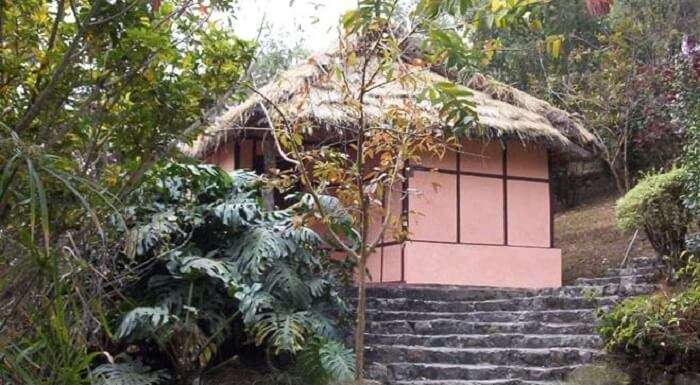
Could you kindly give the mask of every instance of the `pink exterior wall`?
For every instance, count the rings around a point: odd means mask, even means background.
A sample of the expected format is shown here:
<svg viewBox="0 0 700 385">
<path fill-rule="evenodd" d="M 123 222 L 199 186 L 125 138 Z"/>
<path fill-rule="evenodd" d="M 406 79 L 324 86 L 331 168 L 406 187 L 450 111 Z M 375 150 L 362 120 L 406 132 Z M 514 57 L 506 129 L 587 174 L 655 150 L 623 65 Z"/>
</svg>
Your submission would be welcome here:
<svg viewBox="0 0 700 385">
<path fill-rule="evenodd" d="M 486 143 L 465 140 L 461 142 L 462 147 L 460 157 L 460 170 L 467 172 L 476 172 L 480 173 L 502 175 L 503 171 L 503 154 L 500 142 L 493 141 Z"/>
<path fill-rule="evenodd" d="M 548 179 L 549 175 L 547 156 L 546 150 L 540 146 L 534 145 L 525 145 L 518 141 L 509 141 L 507 159 L 508 166 L 507 168 L 509 177 L 510 176 Z"/>
<path fill-rule="evenodd" d="M 205 163 L 209 163 L 217 165 L 226 171 L 230 171 L 234 170 L 234 152 L 232 147 L 230 148 L 221 148 L 216 152 L 204 159 Z"/>
<path fill-rule="evenodd" d="M 442 159 L 427 157 L 418 165 L 412 165 L 408 175 L 409 196 L 402 200 L 399 191 L 391 194 L 393 223 L 403 214 L 408 218 L 404 225 L 409 234 L 409 242 L 398 244 L 391 233 L 385 234 L 382 245 L 370 256 L 367 266 L 373 282 L 403 282 L 411 284 L 454 284 L 511 287 L 555 287 L 561 285 L 561 251 L 552 247 L 552 230 L 548 154 L 545 148 L 535 145 L 524 145 L 518 141 L 508 141 L 505 155 L 500 141 L 487 142 L 463 141 L 460 152 L 448 152 Z M 261 151 L 253 140 L 245 140 L 240 143 L 238 158 L 234 152 L 234 147 L 223 149 L 206 160 L 230 170 L 237 159 L 241 168 L 252 168 Z M 372 214 L 371 233 L 377 234 L 387 210 L 378 209 Z"/>
<path fill-rule="evenodd" d="M 494 244 L 499 245 L 503 244 L 505 240 L 504 235 L 503 181 L 501 179 L 462 175 L 460 181 L 460 241 L 466 243 Z"/>
<path fill-rule="evenodd" d="M 407 204 L 409 242 L 403 245 L 389 244 L 375 257 L 380 258 L 380 282 L 400 282 L 419 284 L 454 284 L 511 287 L 555 287 L 561 285 L 561 251 L 552 247 L 549 169 L 547 149 L 536 145 L 525 145 L 517 141 L 508 141 L 505 155 L 500 142 L 485 143 L 464 141 L 460 153 L 448 153 L 442 159 L 424 158 L 420 165 L 412 165 L 408 184 L 411 191 Z"/>
<path fill-rule="evenodd" d="M 508 234 L 509 244 L 520 246 L 549 247 L 551 243 L 550 232 L 550 215 L 549 184 L 519 180 L 508 180 Z"/>
<path fill-rule="evenodd" d="M 235 168 L 236 157 L 235 150 L 236 146 L 233 144 L 229 144 L 219 147 L 215 152 L 205 157 L 204 162 L 218 165 L 223 169 L 227 171 L 233 171 Z M 242 140 L 237 147 L 240 153 L 238 157 L 240 164 L 238 168 L 243 169 L 253 169 L 253 147 L 257 144 L 252 140 Z"/>
<path fill-rule="evenodd" d="M 415 171 L 409 182 L 410 188 L 414 188 L 419 192 L 409 198 L 409 227 L 412 239 L 449 242 L 457 242 L 457 201 L 454 197 L 456 190 L 457 179 L 454 175 L 425 171 Z M 454 199 L 444 199 L 450 196 Z"/>
<path fill-rule="evenodd" d="M 405 247 L 405 282 L 415 284 L 431 284 L 442 283 L 447 284 L 504 287 L 539 288 L 561 286 L 561 253 L 559 249 L 453 244 L 440 244 L 420 242 L 408 242 Z"/>
</svg>

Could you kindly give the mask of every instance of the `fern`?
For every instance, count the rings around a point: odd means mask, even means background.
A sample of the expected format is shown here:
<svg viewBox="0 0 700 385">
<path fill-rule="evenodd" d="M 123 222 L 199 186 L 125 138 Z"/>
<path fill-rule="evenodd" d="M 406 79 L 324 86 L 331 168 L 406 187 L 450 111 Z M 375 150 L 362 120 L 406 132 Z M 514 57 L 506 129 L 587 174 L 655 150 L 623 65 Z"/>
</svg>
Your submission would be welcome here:
<svg viewBox="0 0 700 385">
<path fill-rule="evenodd" d="M 155 385 L 163 383 L 171 378 L 165 370 L 153 370 L 149 367 L 136 360 L 132 361 L 130 360 L 122 363 L 110 363 L 101 365 L 92 370 L 90 376 L 92 385 Z"/>
</svg>

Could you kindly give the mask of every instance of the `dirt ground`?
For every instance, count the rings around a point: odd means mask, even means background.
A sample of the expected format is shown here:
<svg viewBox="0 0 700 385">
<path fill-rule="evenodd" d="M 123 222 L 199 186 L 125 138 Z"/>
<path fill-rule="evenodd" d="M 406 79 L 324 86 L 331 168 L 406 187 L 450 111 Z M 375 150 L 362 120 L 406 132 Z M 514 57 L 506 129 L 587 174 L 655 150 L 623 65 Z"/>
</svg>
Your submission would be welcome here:
<svg viewBox="0 0 700 385">
<path fill-rule="evenodd" d="M 589 198 L 586 202 L 569 210 L 555 214 L 555 247 L 562 249 L 563 261 L 563 278 L 565 284 L 570 283 L 575 279 L 581 277 L 592 277 L 599 276 L 607 268 L 620 266 L 633 234 L 624 234 L 616 228 L 614 211 L 616 196 L 609 194 Z M 645 238 L 644 233 L 640 231 L 630 253 L 630 257 L 654 256 L 654 252 L 650 245 Z"/>
</svg>

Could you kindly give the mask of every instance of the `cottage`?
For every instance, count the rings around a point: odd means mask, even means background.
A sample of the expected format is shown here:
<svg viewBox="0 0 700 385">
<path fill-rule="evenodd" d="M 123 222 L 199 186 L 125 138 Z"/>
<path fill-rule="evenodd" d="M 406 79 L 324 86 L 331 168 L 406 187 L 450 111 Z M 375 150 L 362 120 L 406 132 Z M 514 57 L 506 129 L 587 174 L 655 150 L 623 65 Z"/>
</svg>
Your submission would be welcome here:
<svg viewBox="0 0 700 385">
<path fill-rule="evenodd" d="M 553 222 L 552 171 L 569 160 L 591 157 L 599 146 L 596 138 L 584 128 L 576 117 L 528 94 L 481 75 L 477 75 L 463 85 L 472 90 L 480 123 L 485 129 L 461 142 L 461 151 L 448 153 L 440 159 L 425 157 L 420 164 L 411 165 L 406 171 L 408 188 L 416 192 L 400 199 L 395 205 L 407 219 L 403 224 L 410 235 L 408 241 L 400 243 L 389 239 L 371 256 L 368 265 L 373 282 L 387 283 L 472 285 L 508 287 L 557 287 L 561 285 L 561 252 L 553 242 Z M 263 171 L 266 161 L 261 140 L 268 124 L 261 106 L 272 104 L 295 119 L 311 121 L 330 130 L 340 130 L 352 122 L 326 68 L 333 54 L 318 56 L 285 72 L 241 104 L 232 107 L 221 116 L 213 126 L 188 149 L 190 154 L 228 169 L 247 168 Z M 369 119 L 381 119 L 383 109 L 409 101 L 414 103 L 421 88 L 393 82 L 370 94 L 367 101 Z M 405 63 L 403 70 L 408 67 L 427 82 L 448 81 L 443 75 Z M 434 117 L 436 125 L 442 125 L 433 106 L 423 104 L 426 116 Z"/>
</svg>

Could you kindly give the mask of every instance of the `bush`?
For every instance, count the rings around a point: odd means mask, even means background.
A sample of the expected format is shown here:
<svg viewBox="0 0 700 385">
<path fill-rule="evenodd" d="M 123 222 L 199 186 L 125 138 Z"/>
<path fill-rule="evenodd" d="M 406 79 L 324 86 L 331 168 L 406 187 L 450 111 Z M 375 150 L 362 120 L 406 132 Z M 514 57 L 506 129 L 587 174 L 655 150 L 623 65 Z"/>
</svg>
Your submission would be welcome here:
<svg viewBox="0 0 700 385">
<path fill-rule="evenodd" d="M 628 299 L 606 314 L 602 315 L 598 331 L 603 339 L 607 352 L 623 354 L 628 362 L 639 363 L 640 367 L 652 372 L 681 373 L 700 367 L 700 287 L 696 285 L 670 297 L 663 294 Z"/>
<path fill-rule="evenodd" d="M 258 363 L 265 360 L 275 368 L 287 368 L 289 374 L 298 374 L 303 384 L 351 379 L 354 375 L 354 359 L 351 351 L 341 344 L 342 331 L 338 330 L 339 316 L 347 313 L 333 264 L 322 249 L 319 236 L 304 223 L 308 208 L 301 199 L 286 209 L 267 211 L 262 204 L 262 180 L 253 173 L 238 171 L 230 175 L 216 167 L 174 164 L 152 173 L 143 187 L 134 193 L 134 205 L 128 208 L 126 220 L 130 229 L 127 239 L 128 260 L 135 279 L 125 294 L 129 300 L 115 333 L 118 343 L 136 345 L 145 364 L 164 362 L 172 373 L 173 383 L 190 384 L 213 364 L 234 356 L 253 356 Z M 121 373 L 124 367 L 107 366 L 102 372 Z"/>
<path fill-rule="evenodd" d="M 676 168 L 669 172 L 648 175 L 623 197 L 618 200 L 616 208 L 616 215 L 618 227 L 624 231 L 633 231 L 642 228 L 646 233 L 650 242 L 656 251 L 662 256 L 675 257 L 679 256 L 685 248 L 685 237 L 691 220 L 691 216 L 683 201 L 686 170 L 682 168 Z"/>
</svg>

